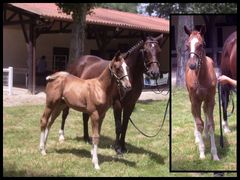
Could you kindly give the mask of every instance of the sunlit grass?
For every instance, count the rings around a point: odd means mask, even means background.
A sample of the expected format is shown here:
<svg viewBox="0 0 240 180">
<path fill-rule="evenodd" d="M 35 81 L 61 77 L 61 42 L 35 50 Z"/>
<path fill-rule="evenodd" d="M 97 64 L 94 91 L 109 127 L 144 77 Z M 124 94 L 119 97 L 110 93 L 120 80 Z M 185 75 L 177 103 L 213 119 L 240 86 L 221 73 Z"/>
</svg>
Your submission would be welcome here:
<svg viewBox="0 0 240 180">
<path fill-rule="evenodd" d="M 120 177 L 139 176 L 151 177 L 156 176 L 160 177 L 163 176 L 212 176 L 212 173 L 170 173 L 169 168 L 169 116 L 168 116 L 162 129 L 156 138 L 147 138 L 143 136 L 129 123 L 126 138 L 126 145 L 128 152 L 122 157 L 117 157 L 113 147 L 115 136 L 115 127 L 112 110 L 111 108 L 107 113 L 102 126 L 101 136 L 98 153 L 101 170 L 95 171 L 91 162 L 90 145 L 83 142 L 83 125 L 81 113 L 71 110 L 66 122 L 65 131 L 65 141 L 62 145 L 58 141 L 58 131 L 60 127 L 61 117 L 57 118 L 50 132 L 47 144 L 47 156 L 40 156 L 39 147 L 40 129 L 39 125 L 40 117 L 44 108 L 43 106 L 20 106 L 16 107 L 3 107 L 3 176 L 83 176 L 87 177 L 102 176 Z M 167 101 L 156 101 L 152 102 L 138 103 L 131 117 L 138 127 L 148 134 L 153 135 L 158 129 L 163 117 Z M 184 144 L 177 148 L 177 152 L 181 152 L 186 153 L 185 148 L 187 143 L 191 145 L 192 150 L 187 149 L 188 157 L 182 158 L 184 160 L 198 158 L 197 148 L 192 144 L 193 140 L 193 123 L 186 118 L 184 120 L 178 119 L 172 119 L 180 127 L 181 121 L 188 122 L 189 138 L 185 138 L 191 141 L 189 142 L 184 141 Z M 226 168 L 234 168 L 234 162 L 231 158 L 225 162 Z M 175 155 L 177 161 L 181 159 L 175 150 L 172 155 L 172 159 Z M 233 151 L 235 146 L 229 146 L 227 154 Z M 178 128 L 178 133 L 182 133 L 182 128 Z M 234 142 L 233 137 L 231 141 L 228 138 L 228 142 Z M 236 176 L 233 173 L 226 176 Z M 172 111 L 173 115 L 178 112 Z M 225 154 L 220 151 L 220 155 Z M 179 142 L 174 140 L 173 143 Z M 89 130 L 91 136 L 91 128 Z"/>
<path fill-rule="evenodd" d="M 195 142 L 194 133 L 194 121 L 193 117 L 191 113 L 191 106 L 188 95 L 187 89 L 177 89 L 173 89 L 172 94 L 172 170 L 179 170 L 183 171 L 186 170 L 191 171 L 189 170 L 210 171 L 216 170 L 231 171 L 235 171 L 237 159 L 236 158 L 236 147 L 237 143 L 236 138 L 236 110 L 234 113 L 229 119 L 229 125 L 232 131 L 230 134 L 224 134 L 224 148 L 222 149 L 219 142 L 220 133 L 219 126 L 219 114 L 218 97 L 216 93 L 215 100 L 216 104 L 214 110 L 215 132 L 215 140 L 220 160 L 219 162 L 213 161 L 211 155 L 210 149 L 211 147 L 210 142 L 210 138 L 204 140 L 206 146 L 205 148 L 206 160 L 199 160 L 199 153 L 198 146 Z M 203 113 L 202 111 L 202 119 L 203 117 Z M 235 101 L 236 104 L 236 98 Z"/>
<path fill-rule="evenodd" d="M 84 143 L 82 139 L 83 125 L 81 113 L 71 110 L 65 126 L 65 141 L 62 145 L 58 141 L 58 131 L 60 127 L 61 119 L 61 115 L 57 118 L 50 132 L 47 144 L 47 155 L 43 157 L 39 151 L 40 125 L 40 117 L 44 108 L 43 106 L 22 106 L 20 107 L 12 107 L 4 108 L 3 119 L 3 175 L 6 176 L 94 176 L 170 176 L 169 171 L 169 145 L 168 128 L 169 120 L 168 115 L 162 130 L 157 137 L 149 139 L 139 134 L 133 126 L 129 123 L 126 139 L 128 152 L 122 157 L 117 157 L 115 152 L 112 147 L 115 139 L 115 127 L 112 110 L 111 108 L 107 113 L 103 123 L 98 153 L 101 170 L 95 171 L 91 162 L 91 155 L 90 153 L 91 145 Z M 138 103 L 131 117 L 137 126 L 149 134 L 153 134 L 157 131 L 162 120 L 166 104 L 166 101 L 155 101 L 157 102 Z M 91 128 L 89 130 L 91 136 Z"/>
</svg>

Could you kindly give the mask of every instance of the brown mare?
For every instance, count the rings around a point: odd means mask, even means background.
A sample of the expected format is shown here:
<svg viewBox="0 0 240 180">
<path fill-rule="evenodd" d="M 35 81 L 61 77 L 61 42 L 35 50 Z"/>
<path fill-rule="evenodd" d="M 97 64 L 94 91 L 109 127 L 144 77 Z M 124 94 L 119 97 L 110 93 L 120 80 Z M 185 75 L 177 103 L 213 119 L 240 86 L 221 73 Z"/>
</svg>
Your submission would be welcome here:
<svg viewBox="0 0 240 180">
<path fill-rule="evenodd" d="M 129 72 L 132 88 L 132 90 L 127 92 L 124 98 L 120 100 L 121 98 L 116 90 L 112 97 L 113 99 L 113 106 L 115 122 L 115 132 L 116 134 L 115 149 L 118 154 L 126 152 L 125 143 L 125 137 L 129 120 L 132 113 L 135 105 L 142 91 L 143 85 L 143 72 L 154 78 L 158 77 L 160 73 L 159 70 L 159 63 L 160 45 L 163 38 L 163 34 L 162 34 L 155 38 L 151 37 L 147 37 L 144 41 L 142 40 L 136 45 L 132 47 L 129 51 L 129 55 L 125 60 L 129 68 Z M 100 58 L 95 56 L 87 55 L 88 56 L 83 56 L 70 66 L 68 70 L 70 73 L 81 78 L 86 79 L 97 77 L 108 65 L 109 61 Z M 59 140 L 62 141 L 64 140 L 64 129 L 65 121 L 69 112 L 69 108 L 63 109 L 61 130 L 59 132 Z M 84 140 L 89 142 L 88 127 L 88 121 L 89 117 L 87 113 L 83 113 L 84 131 Z"/>
<path fill-rule="evenodd" d="M 191 103 L 191 109 L 195 122 L 195 132 L 194 130 L 195 138 L 195 142 L 199 143 L 200 159 L 205 159 L 205 146 L 202 137 L 202 133 L 204 128 L 205 136 L 208 137 L 208 133 L 210 134 L 211 148 L 211 152 L 214 160 L 219 160 L 217 153 L 217 149 L 215 144 L 214 131 L 214 124 L 213 113 L 215 101 L 214 97 L 215 97 L 217 78 L 214 69 L 213 61 L 210 57 L 206 56 L 205 47 L 204 49 L 205 41 L 204 43 L 205 26 L 202 26 L 201 31 L 195 31 L 195 30 L 191 32 L 185 25 L 184 30 L 189 36 L 187 43 L 187 47 L 189 51 L 189 56 L 190 56 L 186 65 L 186 69 L 185 74 L 187 90 L 188 90 Z M 201 105 L 203 102 L 203 109 L 205 117 L 205 122 L 202 121 L 201 114 Z"/>
<path fill-rule="evenodd" d="M 66 106 L 85 113 L 89 114 L 91 119 L 92 129 L 92 135 L 93 149 L 91 150 L 92 156 L 92 162 L 94 165 L 95 169 L 100 169 L 98 164 L 97 149 L 99 142 L 101 126 L 106 112 L 112 104 L 112 99 L 113 87 L 117 81 L 118 87 L 126 91 L 130 90 L 131 86 L 128 75 L 128 68 L 124 60 L 120 54 L 120 52 L 118 52 L 108 66 L 103 71 L 98 78 L 87 80 L 82 79 L 72 75 L 67 72 L 58 72 L 52 75 L 47 77 L 48 82 L 46 88 L 46 104 L 45 109 L 40 121 L 41 130 L 40 143 L 40 150 L 43 155 L 47 154 L 46 153 L 45 148 L 48 135 L 50 129 L 54 121 L 60 113 Z M 48 122 L 50 116 L 52 117 Z"/>
<path fill-rule="evenodd" d="M 237 77 L 236 72 L 236 66 L 237 52 L 236 54 L 237 48 L 237 36 L 236 32 L 233 32 L 226 40 L 224 43 L 222 55 L 221 60 L 221 67 L 222 75 L 225 75 L 231 78 L 236 80 Z M 229 99 L 230 90 L 234 88 L 229 84 L 224 84 L 226 85 L 221 85 L 221 95 L 222 99 L 223 115 L 223 120 L 224 118 L 223 124 L 223 128 L 225 133 L 229 133 L 230 131 L 227 120 L 227 110 Z"/>
</svg>

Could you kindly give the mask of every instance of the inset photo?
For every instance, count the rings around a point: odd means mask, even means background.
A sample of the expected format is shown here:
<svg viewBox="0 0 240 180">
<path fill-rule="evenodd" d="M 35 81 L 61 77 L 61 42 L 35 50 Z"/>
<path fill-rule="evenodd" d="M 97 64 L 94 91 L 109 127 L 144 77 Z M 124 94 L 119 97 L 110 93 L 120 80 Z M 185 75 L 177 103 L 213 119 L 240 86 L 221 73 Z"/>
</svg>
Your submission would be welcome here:
<svg viewBox="0 0 240 180">
<path fill-rule="evenodd" d="M 172 85 L 171 108 L 172 112 L 171 117 L 171 160 L 170 171 L 204 171 L 202 172 L 211 171 L 236 171 L 237 167 L 237 150 L 236 152 L 237 139 L 236 102 L 237 104 L 236 93 L 236 88 L 237 84 L 236 77 L 236 62 L 237 56 L 236 52 L 237 46 L 237 15 L 172 15 L 170 19 L 171 27 L 171 55 Z"/>
</svg>

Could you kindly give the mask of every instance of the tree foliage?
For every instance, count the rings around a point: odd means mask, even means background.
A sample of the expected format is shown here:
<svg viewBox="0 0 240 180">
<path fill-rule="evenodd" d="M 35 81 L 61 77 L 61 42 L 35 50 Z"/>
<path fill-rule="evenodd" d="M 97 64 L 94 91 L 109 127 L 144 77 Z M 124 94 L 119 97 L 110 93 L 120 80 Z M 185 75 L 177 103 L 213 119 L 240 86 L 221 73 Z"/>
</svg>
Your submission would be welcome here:
<svg viewBox="0 0 240 180">
<path fill-rule="evenodd" d="M 215 14 L 216 13 L 237 13 L 237 3 L 149 3 L 146 7 L 145 11 L 150 15 L 156 15 L 154 16 L 169 18 L 170 14 L 173 13 L 181 14 L 201 13 L 211 13 Z"/>
<path fill-rule="evenodd" d="M 91 9 L 95 7 L 93 6 L 96 6 L 96 3 L 56 3 L 56 4 L 61 10 L 67 14 L 72 16 L 73 19 L 72 32 L 70 45 L 69 62 L 70 63 L 78 58 L 82 55 L 84 54 L 85 35 L 86 19 L 87 14 L 91 13 Z"/>
<path fill-rule="evenodd" d="M 72 15 L 73 20 L 78 21 L 80 21 L 82 19 L 82 15 L 85 15 L 82 13 L 86 12 L 87 13 L 91 13 L 91 9 L 98 4 L 96 3 L 56 3 L 57 6 L 61 9 L 62 9 L 62 11 L 69 15 Z"/>
<path fill-rule="evenodd" d="M 125 12 L 137 13 L 137 7 L 139 3 L 99 3 L 98 6 L 103 8 L 112 9 L 113 9 Z"/>
</svg>

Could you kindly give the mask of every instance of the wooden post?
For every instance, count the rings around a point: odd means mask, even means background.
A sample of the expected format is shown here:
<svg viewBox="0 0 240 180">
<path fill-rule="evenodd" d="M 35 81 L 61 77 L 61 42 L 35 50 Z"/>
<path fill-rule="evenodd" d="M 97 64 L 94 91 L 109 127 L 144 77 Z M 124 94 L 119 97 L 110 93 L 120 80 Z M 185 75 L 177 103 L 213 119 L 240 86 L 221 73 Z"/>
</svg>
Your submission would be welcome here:
<svg viewBox="0 0 240 180">
<path fill-rule="evenodd" d="M 27 44 L 28 57 L 27 61 L 28 67 L 28 73 L 29 77 L 28 90 L 33 94 L 35 94 L 36 76 L 36 56 L 35 50 L 36 46 L 36 42 L 35 31 L 33 22 L 31 22 L 31 24 L 29 26 L 29 38 Z"/>
<path fill-rule="evenodd" d="M 36 84 L 36 38 L 35 34 L 36 35 L 35 31 L 34 24 L 31 23 L 30 27 L 31 31 L 31 35 L 32 47 L 32 94 L 35 94 Z"/>
</svg>

